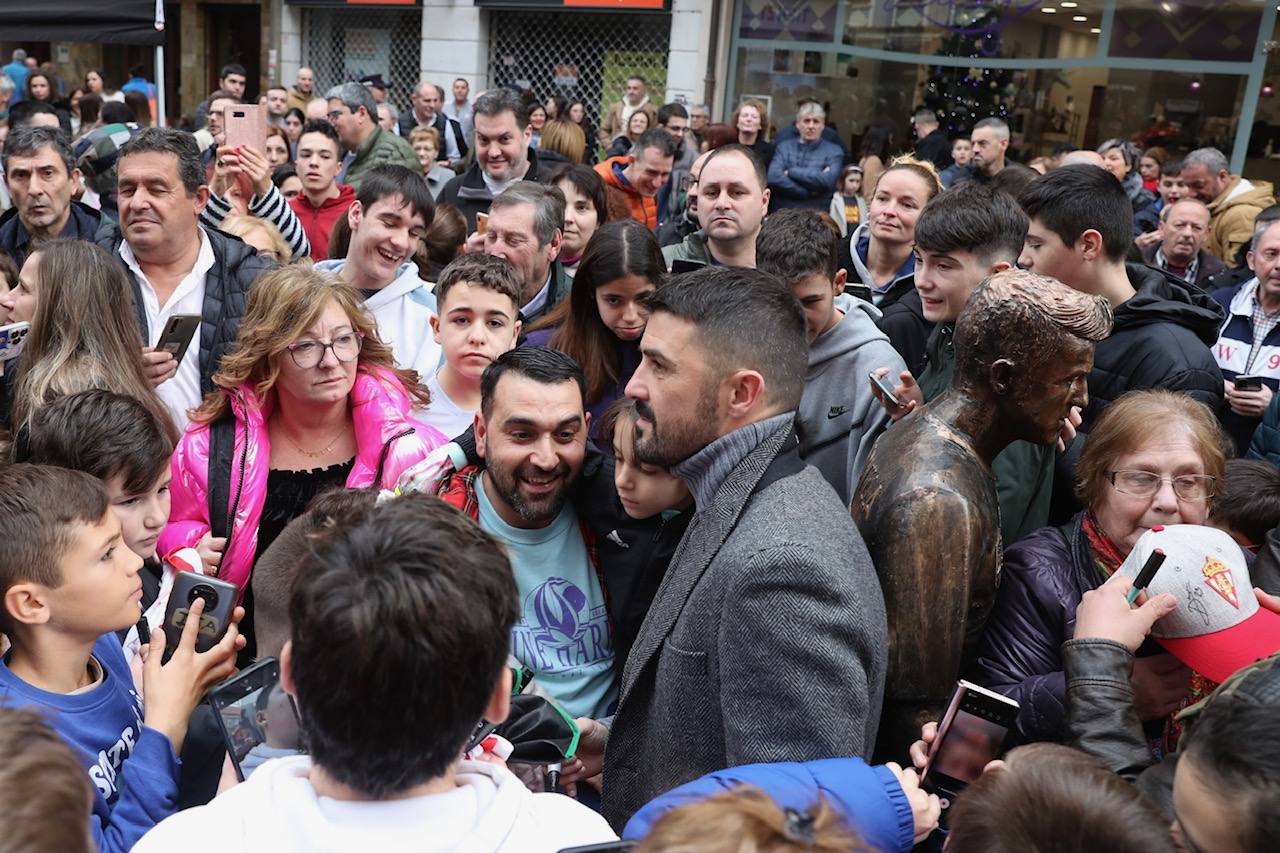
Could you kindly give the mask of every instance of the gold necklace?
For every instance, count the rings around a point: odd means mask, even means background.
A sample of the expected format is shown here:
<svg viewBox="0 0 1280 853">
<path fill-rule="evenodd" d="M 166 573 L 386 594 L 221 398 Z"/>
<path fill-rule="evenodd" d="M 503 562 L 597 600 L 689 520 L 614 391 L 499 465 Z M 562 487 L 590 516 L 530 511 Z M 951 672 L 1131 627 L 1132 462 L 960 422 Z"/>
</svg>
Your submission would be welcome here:
<svg viewBox="0 0 1280 853">
<path fill-rule="evenodd" d="M 298 452 L 307 457 L 312 459 L 321 458 L 328 454 L 339 441 L 347 435 L 349 427 L 344 427 L 342 431 L 329 442 L 325 447 L 318 451 L 309 451 L 303 448 L 281 427 L 281 431 L 285 433 L 286 437 Z"/>
</svg>

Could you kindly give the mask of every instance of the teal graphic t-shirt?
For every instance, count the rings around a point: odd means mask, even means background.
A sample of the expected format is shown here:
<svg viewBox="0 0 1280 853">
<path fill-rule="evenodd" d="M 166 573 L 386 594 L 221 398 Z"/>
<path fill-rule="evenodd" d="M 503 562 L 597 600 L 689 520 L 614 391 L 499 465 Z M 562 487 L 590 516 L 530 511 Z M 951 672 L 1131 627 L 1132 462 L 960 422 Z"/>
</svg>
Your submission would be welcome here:
<svg viewBox="0 0 1280 853">
<path fill-rule="evenodd" d="M 476 487 L 480 526 L 507 546 L 522 605 L 522 613 L 512 631 L 512 654 L 534 673 L 536 681 L 573 716 L 599 718 L 610 713 L 616 699 L 613 646 L 603 592 L 584 543 L 575 509 L 568 503 L 550 526 L 538 529 L 513 528 L 500 517 L 487 496 L 482 477 Z"/>
</svg>

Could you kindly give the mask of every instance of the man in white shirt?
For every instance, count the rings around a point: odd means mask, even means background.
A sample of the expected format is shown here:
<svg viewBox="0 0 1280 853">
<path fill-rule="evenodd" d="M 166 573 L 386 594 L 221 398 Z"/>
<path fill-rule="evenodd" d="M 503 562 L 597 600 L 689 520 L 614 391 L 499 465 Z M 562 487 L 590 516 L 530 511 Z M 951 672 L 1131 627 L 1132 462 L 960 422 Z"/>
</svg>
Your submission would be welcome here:
<svg viewBox="0 0 1280 853">
<path fill-rule="evenodd" d="M 441 349 L 434 337 L 430 322 L 436 315 L 436 300 L 429 284 L 420 278 L 413 256 L 420 239 L 434 219 L 434 202 L 421 175 L 399 165 L 376 166 L 365 174 L 361 187 L 346 213 L 352 236 L 345 259 L 318 262 L 317 269 L 337 272 L 346 281 L 364 293 L 366 306 L 377 324 L 379 337 L 391 347 L 398 367 L 416 370 L 424 380 L 433 375 L 441 361 Z"/>
<path fill-rule="evenodd" d="M 474 131 L 473 116 L 473 106 L 469 99 L 469 82 L 464 78 L 456 78 L 452 85 L 453 100 L 446 102 L 441 110 L 445 115 L 460 124 L 465 138 L 470 139 Z"/>
<path fill-rule="evenodd" d="M 199 226 L 199 217 L 210 195 L 199 150 L 192 135 L 170 128 L 145 128 L 122 146 L 118 163 L 119 223 L 99 232 L 97 244 L 120 258 L 131 277 L 135 306 L 144 342 L 144 367 L 165 404 L 182 430 L 189 420 L 188 411 L 214 390 L 212 377 L 223 355 L 234 345 L 253 281 L 275 265 L 237 238 Z M 201 316 L 200 327 L 179 363 L 170 353 L 153 351 L 171 317 L 187 314 Z"/>
<path fill-rule="evenodd" d="M 617 839 L 602 817 L 568 796 L 531 792 L 500 762 L 461 756 L 480 719 L 503 722 L 510 708 L 511 674 L 505 663 L 522 602 L 503 546 L 477 530 L 470 520 L 432 496 L 413 494 L 386 501 L 341 534 L 316 543 L 308 564 L 308 582 L 292 600 L 292 638 L 281 650 L 280 682 L 296 703 L 307 730 L 309 755 L 266 760 L 249 778 L 204 806 L 180 812 L 157 825 L 133 848 L 138 853 L 242 849 L 319 853 L 358 850 L 543 852 Z"/>
</svg>

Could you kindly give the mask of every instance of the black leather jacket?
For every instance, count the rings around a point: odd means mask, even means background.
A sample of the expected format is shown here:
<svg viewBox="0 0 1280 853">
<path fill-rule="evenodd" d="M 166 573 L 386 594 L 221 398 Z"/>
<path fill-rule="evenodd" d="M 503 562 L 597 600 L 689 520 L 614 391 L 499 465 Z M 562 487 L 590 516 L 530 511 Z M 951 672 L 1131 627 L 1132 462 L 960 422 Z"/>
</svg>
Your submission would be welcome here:
<svg viewBox="0 0 1280 853">
<path fill-rule="evenodd" d="M 1178 756 L 1174 754 L 1158 762 L 1153 757 L 1135 708 L 1131 677 L 1135 657 L 1126 647 L 1113 641 L 1096 639 L 1073 639 L 1061 644 L 1061 654 L 1066 678 L 1068 739 L 1071 744 L 1098 759 L 1109 769 L 1134 783 L 1166 815 L 1173 816 L 1172 793 L 1174 774 Z"/>
</svg>

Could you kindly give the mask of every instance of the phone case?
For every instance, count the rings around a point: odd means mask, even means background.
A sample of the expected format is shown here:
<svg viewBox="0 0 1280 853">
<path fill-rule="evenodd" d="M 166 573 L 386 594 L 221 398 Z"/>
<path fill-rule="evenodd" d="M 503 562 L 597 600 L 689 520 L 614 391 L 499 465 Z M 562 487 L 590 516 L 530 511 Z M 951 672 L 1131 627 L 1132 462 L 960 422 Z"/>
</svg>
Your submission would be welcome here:
<svg viewBox="0 0 1280 853">
<path fill-rule="evenodd" d="M 0 327 L 0 362 L 7 362 L 19 356 L 24 348 L 26 338 L 30 330 L 30 322 L 22 321 Z"/>
<path fill-rule="evenodd" d="M 200 615 L 200 625 L 195 644 L 196 652 L 206 652 L 219 642 L 226 633 L 239 591 L 235 585 L 215 578 L 190 572 L 180 572 L 175 575 L 174 582 L 164 617 L 165 648 L 164 661 L 168 660 L 178 645 L 192 604 L 198 596 L 205 599 L 205 609 Z"/>
<path fill-rule="evenodd" d="M 264 153 L 267 130 L 266 115 L 261 107 L 255 104 L 229 106 L 224 112 L 225 144 L 229 147 L 249 146 L 260 153 Z"/>
<path fill-rule="evenodd" d="M 160 351 L 169 352 L 179 362 L 183 359 L 188 348 L 199 328 L 202 318 L 198 315 L 175 315 L 170 318 L 157 342 L 156 349 Z"/>
</svg>

